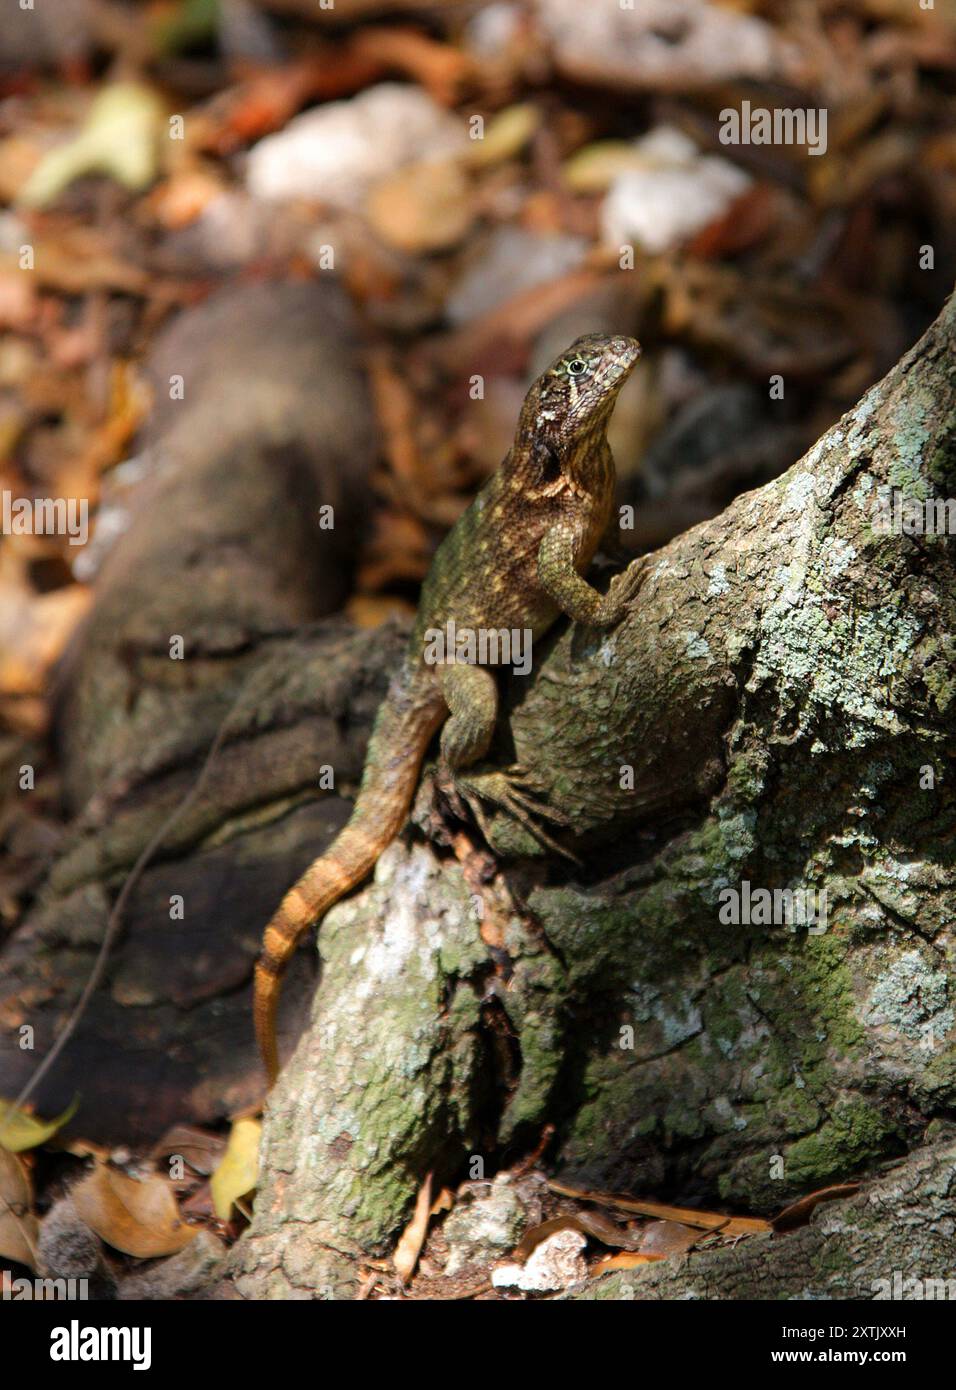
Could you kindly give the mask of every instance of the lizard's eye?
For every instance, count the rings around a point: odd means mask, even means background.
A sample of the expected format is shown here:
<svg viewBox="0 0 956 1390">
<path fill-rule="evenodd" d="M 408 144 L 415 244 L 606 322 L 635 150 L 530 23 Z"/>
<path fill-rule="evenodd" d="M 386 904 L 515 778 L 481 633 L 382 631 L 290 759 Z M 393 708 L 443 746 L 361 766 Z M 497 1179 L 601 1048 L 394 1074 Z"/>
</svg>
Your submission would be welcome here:
<svg viewBox="0 0 956 1390">
<path fill-rule="evenodd" d="M 581 358 L 576 358 L 567 363 L 567 370 L 570 376 L 578 376 L 584 373 L 587 369 L 587 364 Z"/>
</svg>

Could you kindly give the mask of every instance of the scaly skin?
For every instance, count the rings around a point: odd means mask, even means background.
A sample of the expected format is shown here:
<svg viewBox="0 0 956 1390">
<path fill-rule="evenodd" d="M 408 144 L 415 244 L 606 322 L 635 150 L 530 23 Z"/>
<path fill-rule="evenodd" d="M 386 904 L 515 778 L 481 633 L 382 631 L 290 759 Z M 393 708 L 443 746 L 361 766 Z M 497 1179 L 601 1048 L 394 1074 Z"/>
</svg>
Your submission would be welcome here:
<svg viewBox="0 0 956 1390">
<path fill-rule="evenodd" d="M 458 786 L 456 774 L 486 753 L 495 727 L 498 701 L 497 681 L 490 666 L 451 660 L 431 665 L 426 659 L 429 630 L 444 630 L 451 620 L 460 631 L 519 630 L 539 639 L 561 613 L 578 622 L 606 629 L 621 620 L 637 575 L 617 576 L 604 596 L 582 578 L 611 519 L 615 472 L 605 430 L 619 391 L 640 355 L 640 345 L 632 338 L 587 335 L 576 340 L 532 385 L 521 410 L 514 444 L 503 463 L 440 546 L 426 580 L 407 653 L 376 718 L 355 810 L 343 831 L 288 892 L 267 927 L 255 973 L 254 1021 L 270 1085 L 278 1073 L 275 1021 L 281 974 L 301 934 L 368 874 L 407 818 L 424 753 L 439 727 L 442 781 Z M 471 781 L 480 798 L 499 802 L 523 819 L 539 808 L 503 773 Z"/>
</svg>

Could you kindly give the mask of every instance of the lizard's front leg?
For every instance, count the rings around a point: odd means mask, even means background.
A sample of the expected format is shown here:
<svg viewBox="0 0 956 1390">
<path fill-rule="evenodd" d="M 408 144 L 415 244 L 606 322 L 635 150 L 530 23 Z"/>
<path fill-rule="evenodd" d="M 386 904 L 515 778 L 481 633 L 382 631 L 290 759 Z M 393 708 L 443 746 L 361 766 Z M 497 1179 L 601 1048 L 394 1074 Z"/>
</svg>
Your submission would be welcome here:
<svg viewBox="0 0 956 1390">
<path fill-rule="evenodd" d="M 571 523 L 558 523 L 545 534 L 539 548 L 537 560 L 538 579 L 542 587 L 564 613 L 575 622 L 603 628 L 614 626 L 623 618 L 627 605 L 636 593 L 644 577 L 644 566 L 638 563 L 613 578 L 608 594 L 602 595 L 582 578 L 575 566 L 576 531 Z"/>
</svg>

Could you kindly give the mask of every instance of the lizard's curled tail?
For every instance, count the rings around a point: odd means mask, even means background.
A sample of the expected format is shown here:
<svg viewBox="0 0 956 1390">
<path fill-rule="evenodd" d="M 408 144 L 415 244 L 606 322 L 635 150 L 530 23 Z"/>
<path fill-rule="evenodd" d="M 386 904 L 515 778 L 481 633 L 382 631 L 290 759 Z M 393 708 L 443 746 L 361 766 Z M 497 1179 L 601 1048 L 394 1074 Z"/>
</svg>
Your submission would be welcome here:
<svg viewBox="0 0 956 1390">
<path fill-rule="evenodd" d="M 446 707 L 431 683 L 406 669 L 394 680 L 376 718 L 358 797 L 350 820 L 323 855 L 316 859 L 286 895 L 266 928 L 254 978 L 254 1025 L 271 1087 L 279 1071 L 275 1024 L 282 973 L 302 933 L 370 872 L 382 852 L 400 831 L 409 811 L 424 753 L 432 736 L 444 717 Z"/>
</svg>

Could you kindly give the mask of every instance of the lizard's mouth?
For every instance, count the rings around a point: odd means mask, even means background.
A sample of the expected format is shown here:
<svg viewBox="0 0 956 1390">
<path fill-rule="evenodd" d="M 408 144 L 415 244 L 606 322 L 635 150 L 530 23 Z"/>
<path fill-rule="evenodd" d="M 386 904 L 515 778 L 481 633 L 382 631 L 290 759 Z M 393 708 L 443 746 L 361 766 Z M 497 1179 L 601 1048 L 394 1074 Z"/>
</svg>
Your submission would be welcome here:
<svg viewBox="0 0 956 1390">
<path fill-rule="evenodd" d="M 640 344 L 636 339 L 622 336 L 612 340 L 610 346 L 613 356 L 609 367 L 608 376 L 612 381 L 619 380 L 629 374 L 642 354 L 642 349 Z"/>
</svg>

